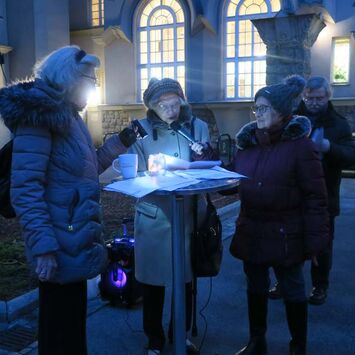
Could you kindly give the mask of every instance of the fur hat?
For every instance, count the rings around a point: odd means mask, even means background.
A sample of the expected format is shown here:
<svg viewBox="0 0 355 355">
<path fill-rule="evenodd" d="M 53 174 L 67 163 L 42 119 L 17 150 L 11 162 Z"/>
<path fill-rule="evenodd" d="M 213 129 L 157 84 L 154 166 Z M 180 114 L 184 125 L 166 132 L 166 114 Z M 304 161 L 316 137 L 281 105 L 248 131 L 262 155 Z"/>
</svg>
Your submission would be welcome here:
<svg viewBox="0 0 355 355">
<path fill-rule="evenodd" d="M 304 78 L 298 75 L 293 75 L 286 78 L 282 83 L 261 88 L 255 95 L 255 102 L 258 97 L 263 97 L 267 99 L 275 110 L 281 114 L 285 117 L 291 115 L 294 109 L 295 103 L 304 89 L 306 82 Z"/>
<path fill-rule="evenodd" d="M 161 96 L 167 94 L 176 94 L 185 101 L 185 97 L 183 91 L 179 82 L 170 78 L 164 78 L 160 80 L 156 78 L 152 78 L 149 82 L 148 86 L 143 95 L 143 100 L 146 107 L 151 108 L 155 104 L 156 104 Z"/>
</svg>

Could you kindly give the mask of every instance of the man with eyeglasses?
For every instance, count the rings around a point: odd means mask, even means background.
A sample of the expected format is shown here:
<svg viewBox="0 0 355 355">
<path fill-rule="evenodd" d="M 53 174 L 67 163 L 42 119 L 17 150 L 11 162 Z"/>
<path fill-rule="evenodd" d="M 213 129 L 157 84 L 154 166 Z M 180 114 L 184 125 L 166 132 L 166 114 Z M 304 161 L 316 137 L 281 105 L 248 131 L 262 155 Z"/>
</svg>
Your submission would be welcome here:
<svg viewBox="0 0 355 355">
<path fill-rule="evenodd" d="M 352 139 L 352 132 L 347 120 L 336 112 L 330 100 L 331 94 L 331 89 L 328 81 L 324 77 L 314 76 L 307 81 L 304 91 L 303 99 L 296 113 L 308 117 L 312 123 L 312 132 L 311 137 L 321 155 L 328 195 L 329 227 L 330 240 L 326 249 L 317 258 L 317 263 L 312 262 L 311 269 L 311 276 L 313 288 L 309 298 L 309 303 L 313 305 L 321 305 L 326 301 L 329 284 L 329 276 L 332 265 L 332 255 L 334 232 L 334 225 L 335 217 L 339 215 L 340 211 L 339 204 L 339 194 L 341 179 L 341 173 L 342 169 L 355 164 L 355 145 Z M 270 290 L 270 298 L 280 298 L 277 287 Z"/>
</svg>

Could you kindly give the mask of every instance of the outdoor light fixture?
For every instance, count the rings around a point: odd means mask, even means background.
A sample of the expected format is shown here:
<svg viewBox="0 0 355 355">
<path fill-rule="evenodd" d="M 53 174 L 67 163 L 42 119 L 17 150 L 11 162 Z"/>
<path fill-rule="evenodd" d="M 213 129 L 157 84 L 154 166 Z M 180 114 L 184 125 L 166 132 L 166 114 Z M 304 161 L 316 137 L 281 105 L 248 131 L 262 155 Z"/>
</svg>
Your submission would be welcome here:
<svg viewBox="0 0 355 355">
<path fill-rule="evenodd" d="M 91 90 L 88 94 L 88 106 L 96 106 L 101 103 L 101 88 L 98 86 L 96 86 L 95 89 Z"/>
</svg>

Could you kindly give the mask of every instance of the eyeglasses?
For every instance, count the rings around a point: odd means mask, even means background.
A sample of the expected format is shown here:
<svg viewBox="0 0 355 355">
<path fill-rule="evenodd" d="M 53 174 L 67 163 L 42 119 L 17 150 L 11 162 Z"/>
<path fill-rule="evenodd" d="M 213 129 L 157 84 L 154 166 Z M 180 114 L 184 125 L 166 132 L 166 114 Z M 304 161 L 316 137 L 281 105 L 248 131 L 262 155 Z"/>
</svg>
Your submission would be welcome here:
<svg viewBox="0 0 355 355">
<path fill-rule="evenodd" d="M 89 75 L 83 74 L 81 74 L 82 77 L 92 80 L 93 84 L 95 84 L 96 86 L 97 82 L 97 78 Z"/>
<path fill-rule="evenodd" d="M 263 114 L 265 113 L 273 107 L 266 105 L 254 105 L 251 108 L 251 112 L 252 110 L 253 114 L 257 114 L 258 113 Z"/>
<path fill-rule="evenodd" d="M 175 111 L 180 108 L 181 104 L 181 102 L 180 101 L 176 101 L 176 102 L 168 104 L 168 103 L 159 102 L 156 106 L 157 109 L 163 112 L 166 112 L 170 110 Z"/>
<path fill-rule="evenodd" d="M 325 96 L 321 96 L 317 97 L 304 97 L 303 100 L 305 103 L 315 102 L 316 103 L 320 103 L 324 101 L 324 100 L 328 98 Z"/>
</svg>

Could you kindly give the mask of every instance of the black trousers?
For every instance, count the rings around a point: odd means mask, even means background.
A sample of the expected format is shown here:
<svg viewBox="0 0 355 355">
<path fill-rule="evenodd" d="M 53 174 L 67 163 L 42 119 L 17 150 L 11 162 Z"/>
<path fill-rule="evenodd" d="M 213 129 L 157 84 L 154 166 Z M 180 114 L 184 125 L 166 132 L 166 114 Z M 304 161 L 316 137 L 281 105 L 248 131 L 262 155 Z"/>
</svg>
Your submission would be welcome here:
<svg viewBox="0 0 355 355">
<path fill-rule="evenodd" d="M 329 242 L 325 250 L 317 256 L 318 266 L 315 266 L 312 262 L 311 267 L 311 273 L 312 283 L 313 287 L 319 287 L 325 289 L 329 288 L 329 277 L 330 271 L 332 267 L 333 251 L 334 227 L 335 220 L 335 216 L 330 216 L 329 221 Z"/>
<path fill-rule="evenodd" d="M 303 269 L 303 262 L 286 267 L 287 266 L 277 266 L 273 267 L 277 280 L 280 286 L 283 297 L 285 301 L 297 303 L 304 302 L 307 300 L 305 290 L 305 285 Z M 244 272 L 246 273 L 247 287 L 248 292 L 253 295 L 267 295 L 269 290 L 270 282 L 269 271 L 270 267 L 263 265 L 255 264 L 245 261 L 243 263 Z"/>
<path fill-rule="evenodd" d="M 165 286 L 156 286 L 147 284 L 143 284 L 143 325 L 144 331 L 148 339 L 148 348 L 160 350 L 164 347 L 165 341 L 165 336 L 162 321 L 164 304 L 165 294 Z M 192 310 L 192 283 L 185 283 L 185 292 L 186 296 L 185 300 L 186 310 L 186 331 L 189 331 L 191 326 Z M 172 326 L 172 316 L 170 320 L 168 335 L 171 341 L 173 337 Z"/>
<path fill-rule="evenodd" d="M 38 342 L 38 355 L 87 355 L 86 334 L 87 287 L 86 281 L 80 282 L 63 285 L 46 282 L 40 282 L 39 287 L 39 319 Z"/>
</svg>

